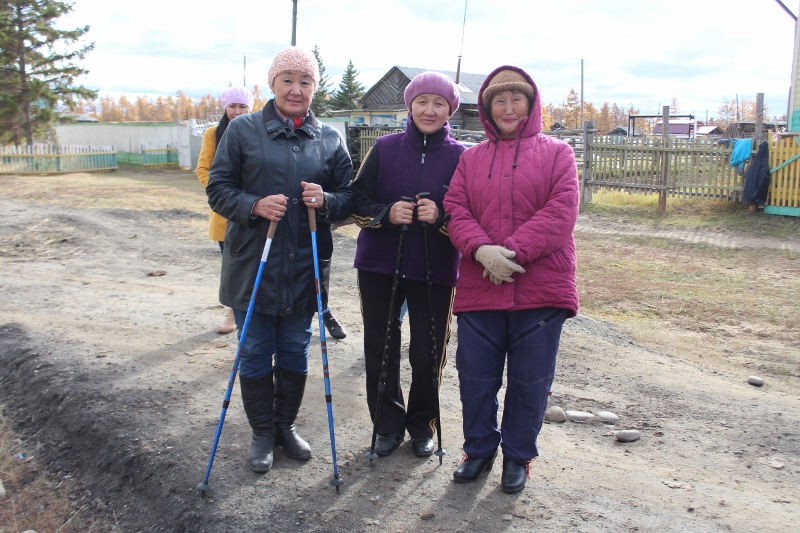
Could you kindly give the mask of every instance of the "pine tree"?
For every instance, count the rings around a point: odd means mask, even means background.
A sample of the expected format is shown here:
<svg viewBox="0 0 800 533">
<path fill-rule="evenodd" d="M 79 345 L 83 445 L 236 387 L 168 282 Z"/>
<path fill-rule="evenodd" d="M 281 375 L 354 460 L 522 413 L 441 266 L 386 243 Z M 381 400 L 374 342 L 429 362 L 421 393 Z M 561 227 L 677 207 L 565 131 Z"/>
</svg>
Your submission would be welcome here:
<svg viewBox="0 0 800 533">
<path fill-rule="evenodd" d="M 315 45 L 313 52 L 318 64 L 320 79 L 312 101 L 311 108 L 315 116 L 322 117 L 328 116 L 331 109 L 330 96 L 330 78 L 326 75 L 326 71 L 320 54 L 319 47 Z"/>
<path fill-rule="evenodd" d="M 350 60 L 338 88 L 334 93 L 331 99 L 331 109 L 336 110 L 348 110 L 359 109 L 360 105 L 360 100 L 363 96 L 365 92 L 365 87 L 356 79 L 359 73 L 355 69 L 352 60 Z"/>
<path fill-rule="evenodd" d="M 72 11 L 73 2 L 50 0 L 7 0 L 0 5 L 0 139 L 9 140 L 19 145 L 23 138 L 31 146 L 36 136 L 49 130 L 51 123 L 57 118 L 56 107 L 60 103 L 72 109 L 76 106 L 76 98 L 95 98 L 97 93 L 73 82 L 76 78 L 88 72 L 73 62 L 82 60 L 93 47 L 93 43 L 69 50 L 90 28 L 85 26 L 70 30 L 63 30 L 56 27 L 57 20 Z"/>
</svg>

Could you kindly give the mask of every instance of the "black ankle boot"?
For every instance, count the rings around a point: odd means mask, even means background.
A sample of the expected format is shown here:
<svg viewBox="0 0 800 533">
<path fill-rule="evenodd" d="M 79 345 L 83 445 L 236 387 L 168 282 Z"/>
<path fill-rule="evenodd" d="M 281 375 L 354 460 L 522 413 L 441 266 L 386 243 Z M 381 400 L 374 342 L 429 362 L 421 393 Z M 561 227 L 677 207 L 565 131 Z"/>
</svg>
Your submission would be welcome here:
<svg viewBox="0 0 800 533">
<path fill-rule="evenodd" d="M 276 443 L 283 447 L 290 459 L 305 461 L 311 458 L 311 450 L 309 444 L 297 434 L 294 423 L 302 401 L 307 375 L 289 371 L 275 366 L 274 370 L 275 380 L 275 413 Z"/>
<path fill-rule="evenodd" d="M 324 323 L 326 328 L 331 336 L 336 339 L 342 339 L 346 338 L 346 332 L 344 328 L 338 321 L 330 310 L 323 312 Z"/>
<path fill-rule="evenodd" d="M 243 406 L 252 430 L 252 440 L 248 459 L 251 470 L 258 473 L 265 473 L 271 469 L 273 462 L 273 453 L 275 441 L 275 425 L 273 372 L 263 377 L 256 379 L 240 376 L 240 387 Z"/>
<path fill-rule="evenodd" d="M 504 493 L 516 493 L 522 491 L 525 487 L 528 474 L 529 463 L 523 464 L 518 463 L 511 459 L 503 457 L 503 471 L 501 479 L 502 489 Z"/>
<path fill-rule="evenodd" d="M 455 481 L 459 483 L 467 483 L 474 482 L 483 471 L 491 471 L 495 459 L 497 455 L 496 449 L 494 454 L 488 457 L 484 458 L 471 459 L 466 455 L 456 470 L 453 475 Z"/>
</svg>

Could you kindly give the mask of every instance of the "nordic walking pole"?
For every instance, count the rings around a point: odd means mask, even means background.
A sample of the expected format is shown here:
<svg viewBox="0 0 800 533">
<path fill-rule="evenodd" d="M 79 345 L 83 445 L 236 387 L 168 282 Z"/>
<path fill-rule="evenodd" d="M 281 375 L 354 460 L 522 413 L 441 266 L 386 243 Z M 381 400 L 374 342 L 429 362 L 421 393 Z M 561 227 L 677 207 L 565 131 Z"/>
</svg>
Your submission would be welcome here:
<svg viewBox="0 0 800 533">
<path fill-rule="evenodd" d="M 312 240 L 312 245 L 317 305 L 319 324 L 319 333 L 324 376 L 325 396 L 327 407 L 328 420 L 333 466 L 333 478 L 330 484 L 336 487 L 337 494 L 339 491 L 339 486 L 344 483 L 338 472 L 337 456 L 336 452 L 334 426 L 332 407 L 332 398 L 330 386 L 329 369 L 328 363 L 322 302 L 320 290 L 320 276 L 316 235 L 316 211 L 313 207 L 308 207 L 308 217 Z"/>
<path fill-rule="evenodd" d="M 434 453 L 439 459 L 440 465 L 442 464 L 443 456 L 448 453 L 443 449 L 442 444 L 441 416 L 440 401 L 439 356 L 437 348 L 437 343 L 435 319 L 434 314 L 434 304 L 432 280 L 430 256 L 430 249 L 429 236 L 430 224 L 426 222 L 422 222 L 424 233 L 424 240 L 426 267 L 426 275 L 428 298 L 428 304 L 430 316 L 430 331 L 432 347 L 433 371 L 433 383 L 436 393 L 436 429 L 438 440 L 438 448 Z M 426 199 L 430 196 L 430 192 L 422 192 L 418 194 L 420 199 Z"/>
<path fill-rule="evenodd" d="M 391 333 L 393 318 L 393 312 L 399 279 L 399 275 L 404 237 L 408 229 L 407 224 L 402 224 L 400 230 L 397 259 L 390 299 L 389 309 L 381 367 L 378 390 L 378 396 L 376 406 L 370 450 L 366 455 L 371 461 L 378 458 L 375 448 L 378 422 L 380 418 L 382 403 L 385 389 L 389 355 L 389 349 L 391 342 Z M 413 202 L 413 198 L 402 196 L 401 201 Z"/>
<path fill-rule="evenodd" d="M 257 293 L 268 256 L 272 241 L 274 237 L 278 223 L 274 221 L 270 221 L 266 240 L 247 311 L 244 323 L 242 327 L 233 365 L 229 378 L 229 381 L 223 402 L 221 412 L 204 479 L 197 487 L 200 491 L 206 491 L 210 490 L 209 480 L 211 469 L 221 434 L 226 414 L 240 361 L 240 355 L 241 349 L 245 341 L 253 311 Z"/>
</svg>

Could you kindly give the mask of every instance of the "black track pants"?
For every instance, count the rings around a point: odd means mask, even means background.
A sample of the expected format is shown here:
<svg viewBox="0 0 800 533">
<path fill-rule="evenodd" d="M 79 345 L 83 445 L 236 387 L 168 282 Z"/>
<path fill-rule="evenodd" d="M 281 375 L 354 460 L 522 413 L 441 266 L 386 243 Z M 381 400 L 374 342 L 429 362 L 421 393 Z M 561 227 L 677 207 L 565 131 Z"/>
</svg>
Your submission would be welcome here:
<svg viewBox="0 0 800 533">
<path fill-rule="evenodd" d="M 391 314 L 393 318 L 385 387 L 380 419 L 377 425 L 377 433 L 403 433 L 406 429 L 411 437 L 432 437 L 435 429 L 437 391 L 433 382 L 434 368 L 427 283 L 400 279 Z M 364 342 L 367 400 L 372 420 L 375 416 L 383 355 L 393 280 L 393 276 L 373 273 L 359 270 L 358 280 L 364 331 Z M 440 285 L 433 285 L 434 315 L 435 319 L 440 383 L 445 365 L 446 343 L 449 338 L 454 288 Z M 410 328 L 409 362 L 412 370 L 407 409 L 405 403 L 400 381 L 401 342 L 399 312 L 405 299 L 408 303 L 408 317 Z"/>
</svg>

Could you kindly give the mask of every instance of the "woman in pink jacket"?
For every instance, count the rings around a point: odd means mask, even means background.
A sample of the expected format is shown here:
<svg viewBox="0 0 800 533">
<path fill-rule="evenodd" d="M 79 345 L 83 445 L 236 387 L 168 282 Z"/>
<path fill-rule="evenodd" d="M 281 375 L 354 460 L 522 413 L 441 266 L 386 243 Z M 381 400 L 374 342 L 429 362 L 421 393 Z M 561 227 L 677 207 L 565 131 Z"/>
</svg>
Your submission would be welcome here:
<svg viewBox="0 0 800 533">
<path fill-rule="evenodd" d="M 474 482 L 483 471 L 490 471 L 500 445 L 503 453 L 502 489 L 510 494 L 524 490 L 530 463 L 538 454 L 536 439 L 540 430 L 555 369 L 556 358 L 563 322 L 577 313 L 576 258 L 573 230 L 578 214 L 578 181 L 574 153 L 566 143 L 541 133 L 541 104 L 538 90 L 529 75 L 517 67 L 503 66 L 490 73 L 479 92 L 479 115 L 489 140 L 466 151 L 462 156 L 444 200 L 445 211 L 451 215 L 448 227 L 450 238 L 462 255 L 453 311 L 458 315 L 458 342 L 456 361 L 460 384 L 465 458 L 454 473 L 455 482 Z M 500 430 L 497 422 L 498 398 L 507 363 L 507 387 Z"/>
</svg>

